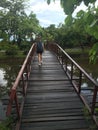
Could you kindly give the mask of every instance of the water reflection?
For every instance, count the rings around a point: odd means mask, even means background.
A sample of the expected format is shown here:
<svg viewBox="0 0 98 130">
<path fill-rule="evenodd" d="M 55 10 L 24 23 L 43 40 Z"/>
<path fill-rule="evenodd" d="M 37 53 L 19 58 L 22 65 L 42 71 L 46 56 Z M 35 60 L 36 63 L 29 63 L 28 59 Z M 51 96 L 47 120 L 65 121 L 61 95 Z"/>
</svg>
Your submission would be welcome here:
<svg viewBox="0 0 98 130">
<path fill-rule="evenodd" d="M 83 88 L 87 88 L 88 86 L 88 84 L 84 82 L 81 86 Z"/>
<path fill-rule="evenodd" d="M 93 77 L 91 78 L 98 82 L 98 72 L 97 65 L 98 67 L 98 62 L 95 64 L 90 64 L 88 58 L 84 58 L 78 57 L 79 58 L 75 57 L 77 58 L 74 57 L 74 59 L 87 73 L 91 76 L 89 77 Z M 82 93 L 88 95 L 86 94 L 90 95 L 89 94 L 91 95 L 94 87 L 92 86 L 94 86 L 92 82 L 90 82 L 90 80 L 86 78 L 86 77 L 82 72 L 81 90 Z M 76 66 L 73 66 L 73 74 L 74 78 L 76 78 L 80 76 L 80 73 Z M 69 65 L 67 67 L 68 71 L 70 74 L 71 76 L 71 64 L 70 63 L 66 64 Z M 77 80 L 76 82 L 78 82 Z"/>
<path fill-rule="evenodd" d="M 4 76 L 5 72 L 3 68 L 0 68 L 0 86 L 5 86 L 7 84 L 7 80 L 4 79 Z"/>
<path fill-rule="evenodd" d="M 5 120 L 6 118 L 6 111 L 5 106 L 4 106 L 2 101 L 0 99 L 0 120 Z"/>
<path fill-rule="evenodd" d="M 98 62 L 97 60 L 96 64 L 92 64 L 89 62 L 89 58 L 82 56 L 84 57 L 73 57 L 76 62 L 89 74 L 90 74 L 91 77 L 97 81 L 98 81 L 98 68 L 97 70 L 98 66 Z"/>
<path fill-rule="evenodd" d="M 98 78 L 96 78 L 97 83 L 98 82 Z"/>
<path fill-rule="evenodd" d="M 20 67 L 23 63 L 23 59 L 17 59 L 13 58 L 15 59 L 11 58 L 13 59 L 10 58 L 9 60 L 5 59 L 7 60 L 2 60 L 2 62 L 0 64 L 0 96 L 4 95 L 5 93 L 9 91 L 9 90 L 12 86 L 14 82 L 19 71 Z"/>
</svg>

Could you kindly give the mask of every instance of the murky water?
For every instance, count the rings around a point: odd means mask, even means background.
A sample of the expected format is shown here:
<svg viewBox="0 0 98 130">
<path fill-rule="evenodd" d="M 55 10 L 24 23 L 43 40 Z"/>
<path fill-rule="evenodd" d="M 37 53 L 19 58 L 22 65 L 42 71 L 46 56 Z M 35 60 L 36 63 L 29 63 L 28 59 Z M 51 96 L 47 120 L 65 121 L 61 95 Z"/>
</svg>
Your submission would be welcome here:
<svg viewBox="0 0 98 130">
<path fill-rule="evenodd" d="M 98 62 L 97 60 L 96 64 L 91 64 L 89 60 L 90 59 L 84 56 L 73 57 L 71 56 L 86 72 L 96 81 L 98 82 L 98 68 L 97 70 L 98 66 Z M 92 89 L 94 85 L 88 80 L 84 77 L 84 79 L 82 79 L 81 83 L 81 87 L 82 89 L 81 90 L 84 95 L 88 95 L 92 93 L 92 92 L 93 91 L 88 89 L 92 87 Z M 78 70 L 74 70 L 74 73 L 76 71 L 76 77 L 77 75 L 77 71 Z M 84 90 L 87 89 L 86 91 Z M 69 67 L 71 67 L 70 65 Z"/>
<path fill-rule="evenodd" d="M 96 80 L 98 80 L 98 61 L 94 64 L 90 63 L 88 58 L 82 57 L 78 57 L 80 58 L 74 58 L 74 59 L 86 72 Z"/>
<path fill-rule="evenodd" d="M 11 58 L 9 59 L 1 60 L 0 63 L 0 96 L 3 94 L 12 87 L 13 82 L 14 82 L 17 75 L 20 69 L 22 64 L 23 64 L 24 59 Z"/>
</svg>

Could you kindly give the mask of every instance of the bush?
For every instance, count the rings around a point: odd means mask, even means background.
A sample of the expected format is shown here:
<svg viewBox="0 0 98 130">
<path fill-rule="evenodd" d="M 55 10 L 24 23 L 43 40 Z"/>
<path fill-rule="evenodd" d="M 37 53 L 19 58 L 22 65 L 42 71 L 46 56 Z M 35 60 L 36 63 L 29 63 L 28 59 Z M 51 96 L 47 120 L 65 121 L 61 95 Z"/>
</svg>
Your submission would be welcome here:
<svg viewBox="0 0 98 130">
<path fill-rule="evenodd" d="M 24 42 L 22 43 L 21 43 L 20 47 L 19 45 L 20 50 L 29 50 L 32 44 L 29 42 Z"/>
<path fill-rule="evenodd" d="M 28 55 L 26 54 L 28 53 L 30 49 L 32 44 L 29 42 L 23 42 L 19 47 L 20 50 L 22 50 L 24 55 Z"/>
<path fill-rule="evenodd" d="M 19 50 L 19 48 L 15 45 L 10 45 L 8 46 L 7 47 L 7 48 L 5 52 L 6 55 L 17 55 Z"/>
<path fill-rule="evenodd" d="M 6 50 L 8 45 L 8 42 L 2 41 L 0 43 L 0 50 Z"/>
<path fill-rule="evenodd" d="M 7 118 L 3 121 L 0 122 L 0 130 L 12 130 L 14 126 L 14 121 L 12 117 L 9 117 Z"/>
</svg>

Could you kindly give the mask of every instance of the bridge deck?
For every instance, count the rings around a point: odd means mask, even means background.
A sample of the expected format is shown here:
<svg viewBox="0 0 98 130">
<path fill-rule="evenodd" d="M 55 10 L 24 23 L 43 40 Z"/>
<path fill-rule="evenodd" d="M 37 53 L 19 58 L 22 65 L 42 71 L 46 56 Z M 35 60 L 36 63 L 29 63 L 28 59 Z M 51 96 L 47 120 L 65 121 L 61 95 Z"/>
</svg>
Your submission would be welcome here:
<svg viewBox="0 0 98 130">
<path fill-rule="evenodd" d="M 89 130 L 87 121 L 85 119 L 83 112 L 83 107 L 84 107 L 73 87 L 67 76 L 63 70 L 55 55 L 48 51 L 45 51 L 43 55 L 43 63 L 42 67 L 39 68 L 37 59 L 36 55 L 35 58 L 33 62 L 32 63 L 32 68 L 29 80 L 27 91 L 27 95 L 25 101 L 25 102 L 20 130 Z"/>
</svg>

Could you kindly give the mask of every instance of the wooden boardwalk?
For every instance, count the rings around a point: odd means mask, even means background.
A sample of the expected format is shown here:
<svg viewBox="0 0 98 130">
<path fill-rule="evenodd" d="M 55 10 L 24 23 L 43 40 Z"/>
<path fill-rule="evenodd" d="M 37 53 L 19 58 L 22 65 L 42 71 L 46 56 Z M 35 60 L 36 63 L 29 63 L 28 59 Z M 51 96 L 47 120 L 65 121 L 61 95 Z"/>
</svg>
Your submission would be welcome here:
<svg viewBox="0 0 98 130">
<path fill-rule="evenodd" d="M 34 61 L 32 61 L 32 68 L 29 80 L 27 91 L 27 96 L 26 96 L 24 108 L 22 118 L 20 129 L 21 130 L 89 130 L 88 126 L 88 122 L 86 120 L 84 116 L 83 109 L 84 107 L 80 99 L 74 89 L 66 74 L 62 68 L 58 60 L 55 55 L 48 51 L 45 51 L 43 55 L 43 64 L 40 68 L 38 65 L 37 57 L 36 55 Z"/>
</svg>

